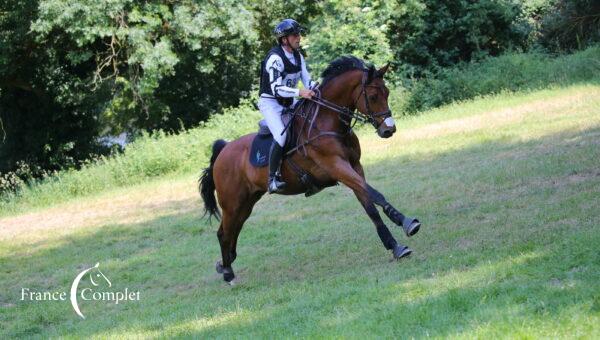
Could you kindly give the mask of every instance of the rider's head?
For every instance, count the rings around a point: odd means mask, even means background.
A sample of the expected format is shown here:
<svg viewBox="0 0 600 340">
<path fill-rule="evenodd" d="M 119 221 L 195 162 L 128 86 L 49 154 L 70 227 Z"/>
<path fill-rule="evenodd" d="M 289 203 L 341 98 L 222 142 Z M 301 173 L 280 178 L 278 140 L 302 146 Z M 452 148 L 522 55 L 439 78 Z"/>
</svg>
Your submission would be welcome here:
<svg viewBox="0 0 600 340">
<path fill-rule="evenodd" d="M 301 35 L 305 30 L 299 23 L 292 19 L 285 19 L 275 26 L 274 35 L 276 36 L 278 43 L 282 46 L 287 46 L 293 50 L 298 49 L 300 45 Z"/>
</svg>

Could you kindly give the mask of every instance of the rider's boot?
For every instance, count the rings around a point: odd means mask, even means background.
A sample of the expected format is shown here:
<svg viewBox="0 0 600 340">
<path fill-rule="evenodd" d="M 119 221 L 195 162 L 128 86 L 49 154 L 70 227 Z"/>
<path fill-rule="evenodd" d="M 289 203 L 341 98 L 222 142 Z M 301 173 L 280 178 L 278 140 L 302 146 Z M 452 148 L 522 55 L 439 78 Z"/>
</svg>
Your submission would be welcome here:
<svg viewBox="0 0 600 340">
<path fill-rule="evenodd" d="M 270 193 L 278 193 L 282 191 L 285 187 L 286 183 L 282 181 L 280 175 L 279 170 L 283 154 L 283 148 L 274 140 L 270 148 L 269 161 L 269 168 L 268 191 Z"/>
</svg>

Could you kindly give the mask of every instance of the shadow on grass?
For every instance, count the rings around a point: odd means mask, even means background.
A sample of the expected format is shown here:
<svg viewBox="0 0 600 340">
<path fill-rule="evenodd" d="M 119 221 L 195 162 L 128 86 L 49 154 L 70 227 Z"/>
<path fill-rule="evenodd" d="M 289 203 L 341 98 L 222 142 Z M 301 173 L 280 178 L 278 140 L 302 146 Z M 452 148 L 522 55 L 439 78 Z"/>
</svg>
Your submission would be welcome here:
<svg viewBox="0 0 600 340">
<path fill-rule="evenodd" d="M 109 225 L 63 238 L 54 246 L 25 255 L 0 257 L 0 320 L 3 337 L 54 336 L 158 335 L 162 334 L 199 337 L 231 335 L 243 336 L 276 334 L 317 336 L 396 335 L 449 336 L 500 320 L 557 318 L 570 309 L 597 304 L 599 257 L 597 250 L 600 237 L 593 229 L 600 223 L 597 211 L 600 172 L 594 162 L 600 155 L 597 145 L 600 127 L 554 135 L 522 143 L 495 141 L 439 155 L 425 162 L 399 158 L 368 166 L 366 172 L 398 175 L 377 177 L 371 182 L 404 212 L 414 211 L 425 223 L 421 233 L 407 241 L 397 229 L 393 230 L 401 242 L 410 244 L 416 251 L 413 257 L 395 264 L 381 246 L 372 226 L 351 194 L 344 196 L 330 190 L 299 204 L 296 198 L 271 197 L 257 208 L 241 235 L 238 260 L 233 267 L 241 280 L 237 286 L 227 287 L 213 270 L 220 253 L 214 232 L 218 226 L 198 221 L 199 212 L 181 215 L 167 214 L 141 224 Z M 82 302 L 82 309 L 89 317 L 85 321 L 78 318 L 67 301 L 20 302 L 21 289 L 67 291 L 76 274 L 98 262 L 117 290 L 127 288 L 141 291 L 141 301 L 118 304 Z M 298 219 L 278 226 L 281 216 L 264 206 L 275 200 L 282 200 L 281 211 L 301 211 Z M 310 211 L 326 211 L 329 206 L 337 217 L 316 216 Z"/>
</svg>

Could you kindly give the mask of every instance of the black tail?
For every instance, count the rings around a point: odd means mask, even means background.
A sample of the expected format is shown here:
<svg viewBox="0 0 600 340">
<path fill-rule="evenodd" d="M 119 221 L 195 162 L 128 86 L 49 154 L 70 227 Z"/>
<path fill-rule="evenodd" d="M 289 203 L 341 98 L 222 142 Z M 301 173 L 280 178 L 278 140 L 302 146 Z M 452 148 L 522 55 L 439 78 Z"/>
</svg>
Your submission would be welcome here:
<svg viewBox="0 0 600 340">
<path fill-rule="evenodd" d="M 199 190 L 205 206 L 204 217 L 208 212 L 209 216 L 209 220 L 213 215 L 218 220 L 220 219 L 221 215 L 218 208 L 214 192 L 215 190 L 215 185 L 213 177 L 213 168 L 216 158 L 227 143 L 226 141 L 220 139 L 215 141 L 212 148 L 212 155 L 210 161 L 209 167 L 203 170 L 201 177 L 199 179 Z"/>
</svg>

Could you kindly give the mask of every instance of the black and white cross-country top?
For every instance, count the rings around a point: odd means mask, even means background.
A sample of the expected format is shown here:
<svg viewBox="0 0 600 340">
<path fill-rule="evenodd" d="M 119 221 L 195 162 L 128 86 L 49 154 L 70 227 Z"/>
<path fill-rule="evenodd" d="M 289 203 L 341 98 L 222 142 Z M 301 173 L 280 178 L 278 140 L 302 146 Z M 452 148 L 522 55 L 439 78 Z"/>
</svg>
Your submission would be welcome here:
<svg viewBox="0 0 600 340">
<path fill-rule="evenodd" d="M 261 77 L 259 95 L 264 98 L 274 98 L 282 105 L 287 107 L 291 105 L 294 97 L 299 96 L 299 90 L 297 87 L 298 81 L 301 80 L 305 88 L 311 88 L 312 84 L 311 77 L 307 70 L 303 56 L 297 50 L 292 53 L 286 51 L 280 46 L 275 46 L 270 50 L 261 66 Z"/>
</svg>

